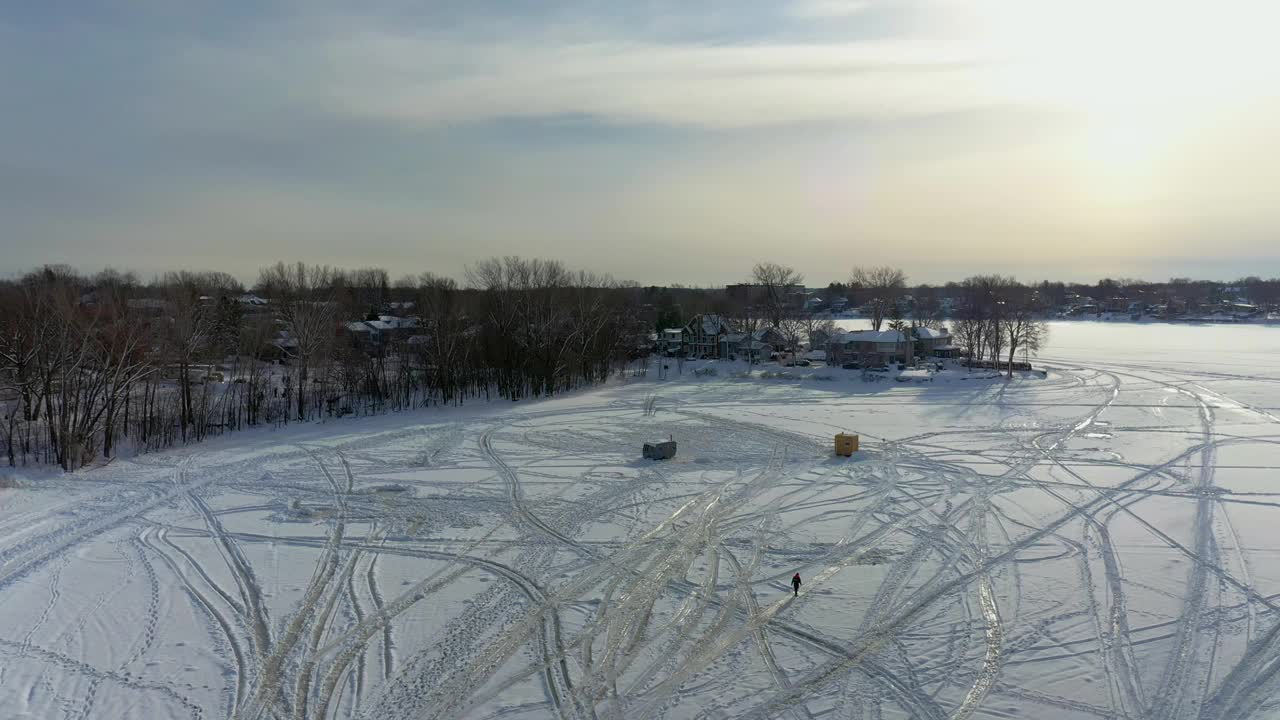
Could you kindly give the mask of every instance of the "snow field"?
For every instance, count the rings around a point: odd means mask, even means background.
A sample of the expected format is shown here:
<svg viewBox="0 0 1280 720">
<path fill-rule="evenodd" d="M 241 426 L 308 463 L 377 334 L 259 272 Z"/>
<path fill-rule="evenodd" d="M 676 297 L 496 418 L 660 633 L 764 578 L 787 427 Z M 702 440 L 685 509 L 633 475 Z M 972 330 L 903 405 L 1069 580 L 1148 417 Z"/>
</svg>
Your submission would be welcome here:
<svg viewBox="0 0 1280 720">
<path fill-rule="evenodd" d="M 73 476 L 32 480 L 0 494 L 0 708 L 17 718 L 969 718 L 1280 718 L 1280 486 L 1280 361 L 1280 333 L 1263 328 L 1172 328 L 1161 350 L 1159 327 L 1057 322 L 1046 375 L 922 384 L 862 383 L 833 368 L 834 380 L 738 378 L 725 364 L 717 374 L 626 382 L 544 402 L 399 415 L 240 435 L 171 453 L 124 460 Z M 671 462 L 640 461 L 640 443 L 671 436 L 681 445 Z M 843 430 L 861 434 L 863 451 L 848 460 L 831 454 L 831 435 Z M 798 599 L 787 584 L 795 571 L 805 579 Z"/>
</svg>

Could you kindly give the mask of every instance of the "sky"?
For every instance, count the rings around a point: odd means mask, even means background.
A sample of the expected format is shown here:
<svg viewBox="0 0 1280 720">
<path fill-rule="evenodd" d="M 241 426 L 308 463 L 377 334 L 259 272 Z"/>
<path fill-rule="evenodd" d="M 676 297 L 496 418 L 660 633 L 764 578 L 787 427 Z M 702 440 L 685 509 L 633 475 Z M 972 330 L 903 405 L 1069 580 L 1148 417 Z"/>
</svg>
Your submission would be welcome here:
<svg viewBox="0 0 1280 720">
<path fill-rule="evenodd" d="M 814 286 L 845 279 L 854 265 L 896 264 L 915 282 L 939 282 L 987 272 L 1056 279 L 1278 276 L 1280 267 L 1280 55 L 1271 47 L 1280 5 L 1259 1 L 1101 0 L 733 0 L 624 2 L 337 0 L 45 0 L 0 6 L 0 274 L 58 261 L 90 271 L 109 265 L 148 274 L 170 269 L 219 269 L 251 282 L 260 267 L 280 259 L 461 276 L 469 263 L 497 255 L 555 258 L 575 267 L 651 284 L 717 285 L 744 280 L 757 260 L 791 264 Z"/>
</svg>

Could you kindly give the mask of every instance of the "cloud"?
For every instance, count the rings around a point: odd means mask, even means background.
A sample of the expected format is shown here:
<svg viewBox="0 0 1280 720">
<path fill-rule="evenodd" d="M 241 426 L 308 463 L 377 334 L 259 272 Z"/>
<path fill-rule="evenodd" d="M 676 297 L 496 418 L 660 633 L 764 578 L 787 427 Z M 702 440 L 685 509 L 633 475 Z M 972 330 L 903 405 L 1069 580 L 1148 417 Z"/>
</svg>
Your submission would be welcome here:
<svg viewBox="0 0 1280 720">
<path fill-rule="evenodd" d="M 369 3 L 356 6 L 329 0 L 194 5 L 137 0 L 97 5 L 94 12 L 0 11 L 0 82 L 7 90 L 0 125 L 0 209 L 24 247 L 9 263 L 62 259 L 144 265 L 235 264 L 237 273 L 281 257 L 411 266 L 455 273 L 477 256 L 513 252 L 551 256 L 643 281 L 716 282 L 738 278 L 759 256 L 795 263 L 815 280 L 834 279 L 854 260 L 934 265 L 927 279 L 944 279 L 1000 262 L 1105 265 L 1109 257 L 1133 265 L 1160 253 L 1160 241 L 1177 234 L 1190 248 L 1210 237 L 1222 256 L 1254 254 L 1280 217 L 1265 192 L 1274 185 L 1274 105 L 1276 58 L 1264 41 L 1272 25 L 1239 8 L 1163 8 L 1143 0 L 1115 9 L 1100 0 L 909 0 L 607 4 L 578 2 Z"/>
<path fill-rule="evenodd" d="M 808 19 L 820 18 L 824 19 L 837 18 L 844 18 L 863 13 L 870 9 L 873 3 L 869 0 L 803 0 L 789 4 L 788 11 L 797 17 Z"/>
<path fill-rule="evenodd" d="M 631 17 L 584 11 L 579 16 L 556 4 L 545 18 L 521 16 L 522 25 L 494 17 L 492 27 L 460 18 L 444 26 L 390 20 L 386 14 L 322 16 L 279 25 L 280 32 L 255 32 L 242 43 L 193 42 L 177 56 L 169 85 L 191 82 L 202 118 L 217 118 L 222 107 L 258 103 L 266 116 L 309 112 L 428 129 L 510 118 L 588 117 L 615 124 L 665 124 L 690 128 L 735 129 L 913 117 L 996 106 L 1036 106 L 1068 112 L 1176 112 L 1202 102 L 1224 102 L 1242 94 L 1265 92 L 1264 79 L 1278 69 L 1253 30 L 1242 44 L 1202 43 L 1201 27 L 1245 32 L 1249 24 L 1199 11 L 1159 11 L 1143 1 L 1122 12 L 1092 0 L 1074 6 L 1049 0 L 875 3 L 862 0 L 807 0 L 786 6 L 782 15 L 761 14 L 760 23 L 777 22 L 777 31 L 743 31 L 732 37 L 704 37 L 709 22 L 703 15 L 671 9 L 665 18 L 627 26 Z M 835 35 L 828 29 L 835 19 L 838 28 L 876 28 Z M 720 18 L 726 9 L 714 4 L 701 12 Z"/>
</svg>

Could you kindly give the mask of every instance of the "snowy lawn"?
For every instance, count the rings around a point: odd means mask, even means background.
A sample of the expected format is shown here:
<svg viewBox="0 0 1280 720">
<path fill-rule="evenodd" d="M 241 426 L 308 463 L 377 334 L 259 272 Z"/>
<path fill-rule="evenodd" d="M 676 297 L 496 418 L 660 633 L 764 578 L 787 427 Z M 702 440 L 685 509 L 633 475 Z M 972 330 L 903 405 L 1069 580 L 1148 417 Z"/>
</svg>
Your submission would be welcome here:
<svg viewBox="0 0 1280 720">
<path fill-rule="evenodd" d="M 460 408 L 233 435 L 181 451 L 126 460 L 70 476 L 19 476 L 18 488 L 0 487 L 0 711 L 5 718 L 1083 718 L 1280 718 L 1280 328 L 1054 323 L 1046 373 L 998 379 L 957 371 L 864 383 L 858 371 L 691 362 L 664 380 L 634 380 L 551 401 Z M 680 444 L 675 460 L 641 461 L 640 445 L 671 436 Z M 863 449 L 849 460 L 832 455 L 833 433 L 860 433 Z M 797 598 L 787 583 L 795 571 L 805 580 Z"/>
</svg>

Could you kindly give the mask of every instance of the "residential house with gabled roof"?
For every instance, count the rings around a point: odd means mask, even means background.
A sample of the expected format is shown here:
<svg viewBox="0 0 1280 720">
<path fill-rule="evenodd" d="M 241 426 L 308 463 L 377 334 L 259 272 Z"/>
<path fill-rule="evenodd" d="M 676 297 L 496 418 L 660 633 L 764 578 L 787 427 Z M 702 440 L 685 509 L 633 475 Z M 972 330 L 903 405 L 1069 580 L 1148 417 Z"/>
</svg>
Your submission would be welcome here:
<svg viewBox="0 0 1280 720">
<path fill-rule="evenodd" d="M 406 340 L 421 333 L 421 319 L 414 317 L 401 317 L 389 315 L 381 315 L 375 320 L 354 321 L 341 323 L 338 328 L 338 334 L 348 336 L 354 346 L 367 352 L 380 352 L 389 345 Z"/>
<path fill-rule="evenodd" d="M 734 328 L 730 321 L 722 316 L 711 314 L 696 315 L 683 329 L 683 348 L 686 356 L 691 357 L 717 358 L 721 356 L 721 345 L 724 337 L 734 333 Z"/>
<path fill-rule="evenodd" d="M 866 366 L 883 364 L 887 362 L 906 360 L 911 354 L 911 339 L 907 333 L 892 329 L 877 331 L 870 330 L 839 333 L 834 334 L 829 341 L 828 356 L 830 361 L 840 363 L 857 362 Z"/>
<path fill-rule="evenodd" d="M 786 336 L 776 327 L 767 327 L 752 332 L 753 340 L 758 342 L 770 345 L 775 349 L 780 349 L 786 347 L 788 343 Z"/>
<path fill-rule="evenodd" d="M 761 333 L 757 331 L 749 336 L 744 333 L 732 333 L 722 337 L 720 349 L 720 357 L 751 360 L 759 362 L 770 358 L 777 347 L 760 339 Z"/>
<path fill-rule="evenodd" d="M 954 344 L 954 338 L 946 328 L 937 329 L 924 327 L 916 327 L 912 329 L 915 339 L 915 353 L 920 356 L 930 356 L 944 358 L 955 357 L 959 352 L 960 348 Z"/>
</svg>

